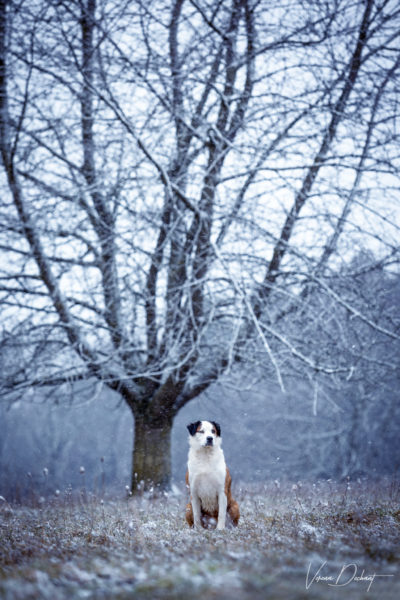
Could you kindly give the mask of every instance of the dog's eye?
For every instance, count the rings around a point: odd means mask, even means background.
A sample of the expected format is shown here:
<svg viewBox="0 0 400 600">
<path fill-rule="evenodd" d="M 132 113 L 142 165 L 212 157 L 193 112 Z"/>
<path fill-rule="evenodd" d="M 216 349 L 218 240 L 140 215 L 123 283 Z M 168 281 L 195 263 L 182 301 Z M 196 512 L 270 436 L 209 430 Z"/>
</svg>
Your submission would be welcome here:
<svg viewBox="0 0 400 600">
<path fill-rule="evenodd" d="M 200 430 L 199 432 L 200 434 L 204 434 L 204 430 Z"/>
<path fill-rule="evenodd" d="M 216 432 L 214 429 L 210 432 L 213 434 L 217 433 Z"/>
</svg>

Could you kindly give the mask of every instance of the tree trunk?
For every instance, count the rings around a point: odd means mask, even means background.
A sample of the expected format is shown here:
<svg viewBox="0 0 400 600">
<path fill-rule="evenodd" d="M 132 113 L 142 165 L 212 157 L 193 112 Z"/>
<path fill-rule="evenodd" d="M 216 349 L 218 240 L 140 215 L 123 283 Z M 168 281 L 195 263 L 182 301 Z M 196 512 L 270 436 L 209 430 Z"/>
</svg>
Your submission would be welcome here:
<svg viewBox="0 0 400 600">
<path fill-rule="evenodd" d="M 171 433 L 173 421 L 173 415 L 150 415 L 145 413 L 138 415 L 133 415 L 135 420 L 132 477 L 131 489 L 133 493 L 154 489 L 154 491 L 164 491 L 170 489 L 171 479 Z"/>
</svg>

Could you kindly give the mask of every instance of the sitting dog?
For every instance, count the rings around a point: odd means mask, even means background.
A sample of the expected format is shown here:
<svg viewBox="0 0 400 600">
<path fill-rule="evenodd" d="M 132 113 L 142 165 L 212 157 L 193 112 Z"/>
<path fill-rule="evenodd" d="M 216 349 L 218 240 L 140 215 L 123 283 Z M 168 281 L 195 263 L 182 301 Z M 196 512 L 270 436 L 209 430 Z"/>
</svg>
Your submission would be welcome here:
<svg viewBox="0 0 400 600">
<path fill-rule="evenodd" d="M 188 425 L 190 446 L 188 458 L 188 469 L 186 475 L 186 483 L 190 490 L 190 501 L 186 508 L 186 520 L 190 527 L 198 528 L 202 526 L 207 529 L 213 521 L 217 523 L 216 528 L 220 530 L 225 528 L 226 514 L 230 516 L 233 525 L 237 526 L 240 515 L 238 503 L 231 496 L 231 477 L 225 462 L 224 456 L 221 446 L 221 429 L 218 423 L 207 421 L 198 421 Z"/>
</svg>

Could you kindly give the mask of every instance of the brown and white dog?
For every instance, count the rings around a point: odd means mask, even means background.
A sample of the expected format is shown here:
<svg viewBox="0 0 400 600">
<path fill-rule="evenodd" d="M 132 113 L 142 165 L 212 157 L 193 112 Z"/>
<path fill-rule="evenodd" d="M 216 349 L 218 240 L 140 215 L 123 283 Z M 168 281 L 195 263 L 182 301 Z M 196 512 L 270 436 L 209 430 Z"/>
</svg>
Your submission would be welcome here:
<svg viewBox="0 0 400 600">
<path fill-rule="evenodd" d="M 190 447 L 188 457 L 188 469 L 186 475 L 186 483 L 190 489 L 190 500 L 186 508 L 186 520 L 190 527 L 201 527 L 207 528 L 214 522 L 219 530 L 225 528 L 227 512 L 233 525 L 237 526 L 240 515 L 238 503 L 231 496 L 231 477 L 225 462 L 224 455 L 221 446 L 221 429 L 218 423 L 207 421 L 198 421 L 188 425 Z"/>
</svg>

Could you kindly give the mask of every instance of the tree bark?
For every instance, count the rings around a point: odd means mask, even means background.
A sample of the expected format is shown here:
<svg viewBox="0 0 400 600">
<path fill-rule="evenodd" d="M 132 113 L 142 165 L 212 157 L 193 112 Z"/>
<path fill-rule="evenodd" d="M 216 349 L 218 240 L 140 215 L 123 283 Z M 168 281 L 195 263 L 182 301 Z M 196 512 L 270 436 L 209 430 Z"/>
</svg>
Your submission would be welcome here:
<svg viewBox="0 0 400 600">
<path fill-rule="evenodd" d="M 173 414 L 154 415 L 147 411 L 140 414 L 136 410 L 134 433 L 134 440 L 131 489 L 133 494 L 143 491 L 165 491 L 170 488 L 171 480 L 171 435 L 173 420 Z"/>
</svg>

